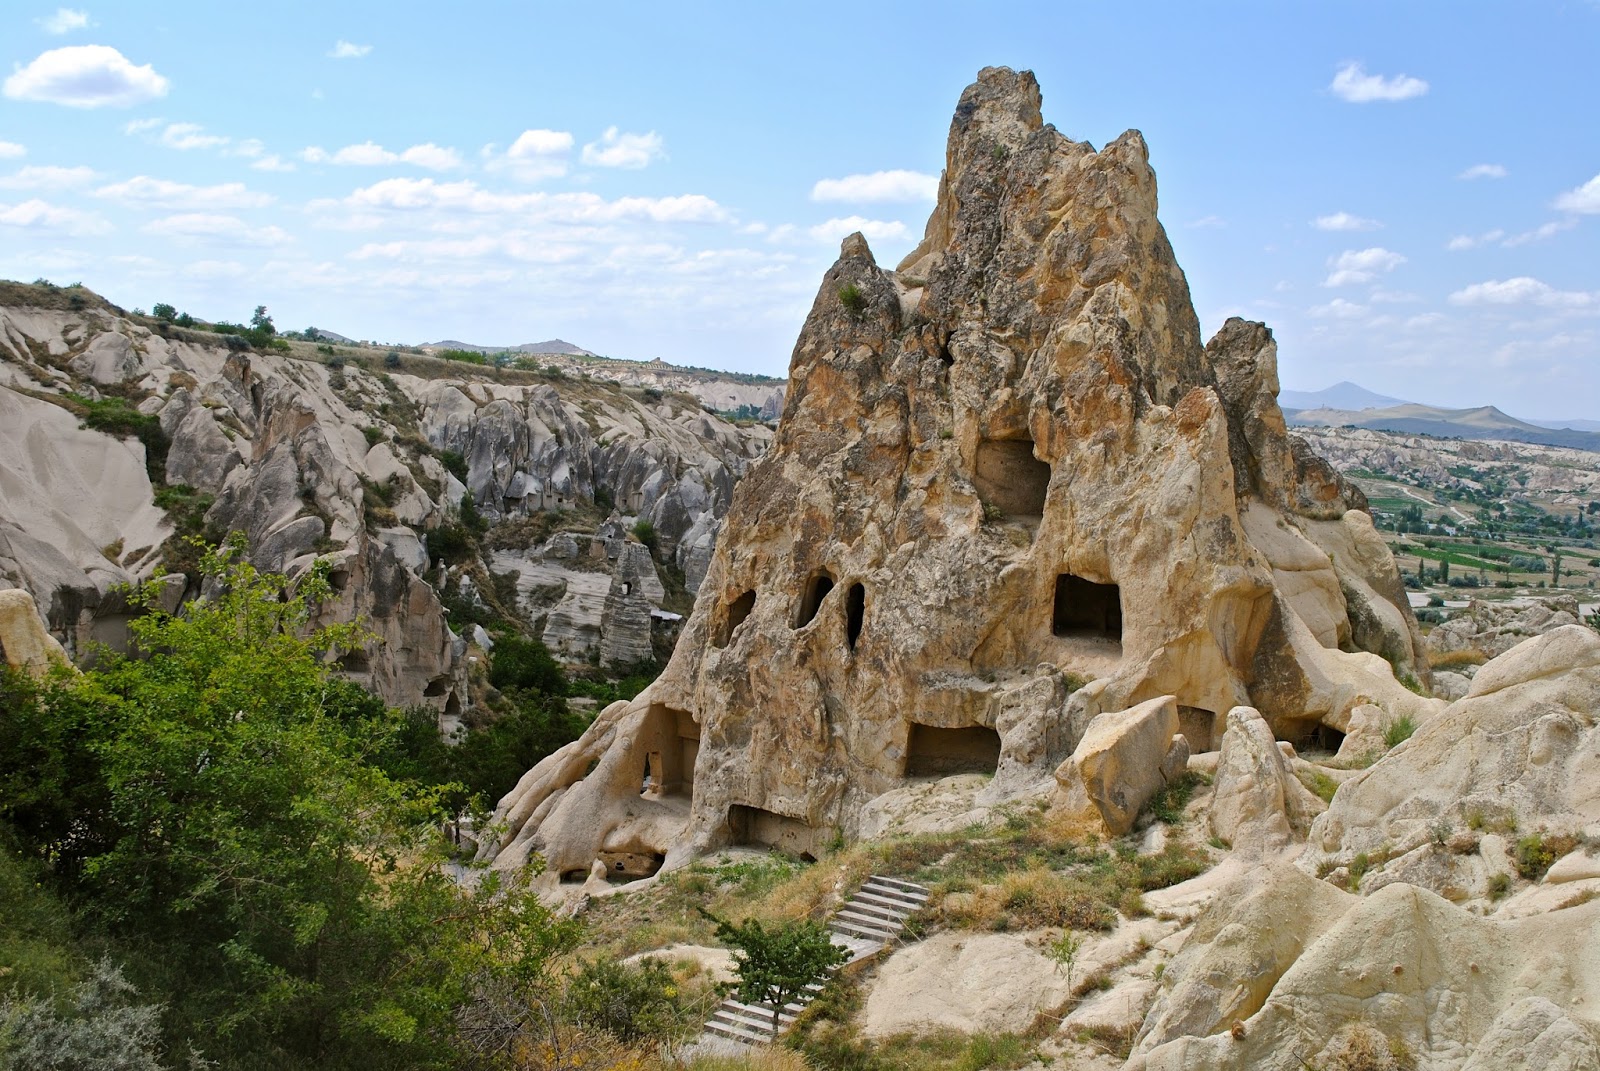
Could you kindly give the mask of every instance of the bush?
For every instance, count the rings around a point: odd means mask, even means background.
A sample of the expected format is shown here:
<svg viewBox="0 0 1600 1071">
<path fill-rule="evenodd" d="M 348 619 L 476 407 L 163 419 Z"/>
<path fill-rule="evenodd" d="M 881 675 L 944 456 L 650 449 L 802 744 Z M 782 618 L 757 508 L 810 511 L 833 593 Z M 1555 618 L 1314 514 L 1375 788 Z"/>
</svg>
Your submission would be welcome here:
<svg viewBox="0 0 1600 1071">
<path fill-rule="evenodd" d="M 636 538 L 651 551 L 652 556 L 659 552 L 659 536 L 652 522 L 647 519 L 641 518 L 633 526 L 632 531 Z"/>
<path fill-rule="evenodd" d="M 384 364 L 385 368 L 392 369 L 400 368 L 402 363 L 400 354 L 396 351 L 391 350 L 384 356 Z"/>
<path fill-rule="evenodd" d="M 161 1006 L 132 1003 L 136 990 L 109 960 L 101 960 L 84 982 L 74 988 L 71 998 L 61 1003 L 48 998 L 11 995 L 0 999 L 0 1067 L 45 1071 L 162 1071 L 160 1027 Z"/>
<path fill-rule="evenodd" d="M 497 641 L 492 657 L 489 679 L 492 685 L 503 690 L 520 689 L 552 696 L 565 696 L 569 686 L 561 667 L 541 641 L 511 633 Z"/>
<path fill-rule="evenodd" d="M 468 468 L 466 460 L 461 453 L 451 450 L 441 450 L 438 455 L 440 462 L 446 470 L 458 480 L 465 484 L 468 477 Z"/>
<path fill-rule="evenodd" d="M 1514 862 L 1519 874 L 1528 881 L 1540 881 L 1555 861 L 1578 846 L 1577 838 L 1563 834 L 1549 834 L 1542 831 L 1535 831 L 1517 841 L 1514 856 Z"/>
<path fill-rule="evenodd" d="M 176 320 L 178 314 L 176 309 L 173 305 L 166 303 L 157 303 L 153 305 L 151 314 L 155 318 L 162 321 L 171 322 Z"/>
<path fill-rule="evenodd" d="M 1386 747 L 1392 749 L 1412 736 L 1417 728 L 1415 721 L 1410 715 L 1402 715 L 1390 721 L 1385 727 L 1383 735 Z"/>
<path fill-rule="evenodd" d="M 474 548 L 472 539 L 467 529 L 461 524 L 445 523 L 427 532 L 426 544 L 430 560 L 435 561 L 442 560 L 449 564 L 460 564 L 472 555 Z"/>
<path fill-rule="evenodd" d="M 563 1003 L 564 1014 L 577 1027 L 606 1032 L 625 1044 L 666 1042 L 683 1033 L 692 1021 L 686 1021 L 679 988 L 667 966 L 659 960 L 647 958 L 635 964 L 622 963 L 607 956 L 584 964 L 568 985 Z"/>
<path fill-rule="evenodd" d="M 868 303 L 865 293 L 855 283 L 848 283 L 838 289 L 838 296 L 841 304 L 847 313 L 853 318 L 859 318 L 864 314 Z"/>
<path fill-rule="evenodd" d="M 433 356 L 446 360 L 477 365 L 487 365 L 489 361 L 486 355 L 472 351 L 456 349 L 447 349 L 434 352 Z"/>
</svg>

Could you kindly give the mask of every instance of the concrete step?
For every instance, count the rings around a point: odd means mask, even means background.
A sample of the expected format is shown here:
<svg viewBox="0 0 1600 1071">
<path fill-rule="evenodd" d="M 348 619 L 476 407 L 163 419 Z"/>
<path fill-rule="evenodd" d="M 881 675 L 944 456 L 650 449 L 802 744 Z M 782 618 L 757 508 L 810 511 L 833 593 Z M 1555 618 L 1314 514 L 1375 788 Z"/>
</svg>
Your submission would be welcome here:
<svg viewBox="0 0 1600 1071">
<path fill-rule="evenodd" d="M 906 894 L 917 897 L 924 901 L 930 896 L 930 891 L 927 887 L 914 883 L 892 878 L 876 875 L 872 875 L 865 884 L 886 886 L 897 889 Z"/>
<path fill-rule="evenodd" d="M 746 1015 L 755 1016 L 770 1023 L 771 1006 L 763 1004 L 749 1004 L 740 1002 L 733 998 L 728 998 L 720 1007 Z M 784 1005 L 779 1015 L 780 1023 L 792 1022 L 809 1002 L 809 998 L 803 1002 L 790 1002 Z"/>
<path fill-rule="evenodd" d="M 886 919 L 880 915 L 859 911 L 848 904 L 835 913 L 834 918 L 878 929 L 890 934 L 896 934 L 903 929 L 903 921 L 898 919 Z"/>
<path fill-rule="evenodd" d="M 855 895 L 845 906 L 856 910 L 867 910 L 888 915 L 902 921 L 917 910 L 906 903 L 889 899 L 863 890 Z"/>
<path fill-rule="evenodd" d="M 836 918 L 830 925 L 834 932 L 867 939 L 878 944 L 885 944 L 895 939 L 899 934 L 886 931 L 874 926 L 867 926 L 847 920 Z"/>
<path fill-rule="evenodd" d="M 896 890 L 868 885 L 864 887 L 856 893 L 854 898 L 869 898 L 876 902 L 895 907 L 908 913 L 921 909 L 927 902 L 927 898 L 917 899 Z"/>
<path fill-rule="evenodd" d="M 770 1042 L 770 1032 L 760 1032 L 748 1029 L 744 1027 L 725 1024 L 713 1019 L 705 1025 L 705 1032 L 711 1034 L 747 1045 L 758 1045 Z"/>
</svg>

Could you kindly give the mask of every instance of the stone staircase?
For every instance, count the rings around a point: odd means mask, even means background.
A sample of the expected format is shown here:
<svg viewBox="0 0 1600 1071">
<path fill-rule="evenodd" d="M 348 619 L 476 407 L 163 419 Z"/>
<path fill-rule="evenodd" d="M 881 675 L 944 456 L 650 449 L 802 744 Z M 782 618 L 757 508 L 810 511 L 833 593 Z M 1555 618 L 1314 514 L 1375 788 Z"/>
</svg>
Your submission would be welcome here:
<svg viewBox="0 0 1600 1071">
<path fill-rule="evenodd" d="M 828 924 L 835 944 L 850 950 L 852 963 L 871 956 L 900 935 L 907 919 L 927 902 L 930 890 L 917 884 L 873 875 L 834 915 Z M 705 1040 L 740 1045 L 765 1044 L 772 1040 L 772 1008 L 770 1004 L 746 1004 L 730 996 L 705 1024 Z M 798 1000 L 785 1005 L 779 1012 L 779 1033 L 787 1030 L 806 1005 L 821 991 L 821 986 L 812 986 Z"/>
</svg>

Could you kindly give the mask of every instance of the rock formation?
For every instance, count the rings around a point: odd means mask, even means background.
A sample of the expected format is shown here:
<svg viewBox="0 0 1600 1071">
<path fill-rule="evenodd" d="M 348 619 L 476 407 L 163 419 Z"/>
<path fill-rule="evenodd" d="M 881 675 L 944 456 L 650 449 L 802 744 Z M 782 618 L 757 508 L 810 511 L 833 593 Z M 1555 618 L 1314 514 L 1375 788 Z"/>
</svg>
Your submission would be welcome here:
<svg viewBox="0 0 1600 1071">
<path fill-rule="evenodd" d="M 0 663 L 40 676 L 56 664 L 65 664 L 67 660 L 63 648 L 46 630 L 33 599 L 27 592 L 15 589 L 0 590 Z"/>
<path fill-rule="evenodd" d="M 1157 217 L 1155 180 L 1141 135 L 1130 131 L 1099 151 L 1044 124 L 1033 76 L 991 67 L 961 97 L 950 131 L 946 167 L 924 241 L 893 272 L 879 267 L 861 235 L 848 237 L 822 284 L 794 351 L 786 408 L 771 450 L 741 483 L 670 667 L 643 697 L 607 711 L 588 735 L 539 766 L 503 801 L 498 866 L 517 867 L 533 848 L 546 853 L 552 874 L 585 872 L 599 852 L 647 847 L 674 865 L 719 844 L 750 842 L 806 851 L 856 831 L 863 803 L 923 773 L 993 773 L 987 803 L 1053 787 L 1053 776 L 1095 719 L 1167 696 L 1194 751 L 1216 747 L 1219 714 L 1252 705 L 1280 737 L 1302 738 L 1321 724 L 1342 731 L 1352 707 L 1369 702 L 1425 720 L 1441 703 L 1421 699 L 1395 678 L 1426 679 L 1417 630 L 1393 563 L 1356 491 L 1287 432 L 1276 399 L 1275 343 L 1264 326 L 1232 320 L 1204 346 L 1185 282 Z M 669 771 L 663 794 L 640 796 L 647 769 Z"/>
<path fill-rule="evenodd" d="M 28 591 L 69 655 L 81 658 L 95 642 L 123 646 L 130 612 L 119 586 L 147 579 L 175 548 L 176 521 L 187 503 L 189 531 L 244 531 L 255 565 L 297 576 L 320 558 L 329 563 L 337 598 L 323 609 L 327 620 L 363 619 L 375 637 L 366 649 L 345 655 L 341 668 L 395 705 L 431 705 L 453 719 L 466 701 L 462 641 L 452 630 L 439 595 L 465 595 L 472 578 L 428 560 L 427 533 L 458 521 L 463 495 L 490 526 L 491 569 L 515 575 L 517 611 L 569 659 L 588 660 L 605 641 L 632 660 L 650 655 L 650 612 L 667 597 L 646 549 L 623 538 L 623 525 L 647 519 L 658 535 L 663 559 L 701 577 L 737 479 L 771 437 L 766 427 L 737 428 L 682 397 L 570 378 L 542 384 L 532 375 L 480 373 L 470 367 L 417 358 L 383 371 L 359 363 L 246 351 L 216 335 L 138 321 L 91 295 L 74 307 L 50 307 L 53 292 L 8 284 L 0 294 L 0 584 Z M 148 465 L 143 443 L 83 426 L 79 400 L 121 399 L 158 423 L 168 445 L 165 460 Z M 608 540 L 562 530 L 534 547 L 518 526 L 537 514 L 590 505 L 608 494 L 616 507 Z M 608 637 L 603 603 L 614 573 L 642 593 L 618 608 Z M 174 514 L 157 505 L 153 479 L 181 492 Z M 168 610 L 200 589 L 179 583 Z M 474 567 L 481 588 L 491 582 L 487 568 Z"/>
</svg>

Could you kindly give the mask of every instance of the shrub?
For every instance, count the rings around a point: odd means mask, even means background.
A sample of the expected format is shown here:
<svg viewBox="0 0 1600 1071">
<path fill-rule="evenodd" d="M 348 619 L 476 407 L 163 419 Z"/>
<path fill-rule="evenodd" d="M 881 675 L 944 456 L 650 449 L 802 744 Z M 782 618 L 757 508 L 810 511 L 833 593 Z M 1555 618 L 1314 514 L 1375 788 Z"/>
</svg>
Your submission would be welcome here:
<svg viewBox="0 0 1600 1071">
<path fill-rule="evenodd" d="M 397 351 L 391 350 L 384 356 L 384 367 L 390 369 L 396 369 L 401 367 L 401 356 Z"/>
<path fill-rule="evenodd" d="M 866 294 L 855 283 L 848 283 L 838 289 L 838 295 L 841 305 L 852 318 L 859 318 L 864 314 L 868 303 Z"/>
<path fill-rule="evenodd" d="M 121 438 L 137 438 L 145 447 L 147 472 L 152 483 L 164 483 L 165 469 L 170 440 L 155 415 L 141 413 L 120 397 L 109 397 L 96 400 L 74 394 L 66 396 L 82 410 L 80 414 L 84 426 Z"/>
<path fill-rule="evenodd" d="M 516 634 L 510 634 L 500 639 L 494 649 L 489 677 L 490 683 L 501 690 L 522 689 L 555 696 L 567 695 L 568 684 L 561 667 L 541 641 Z"/>
<path fill-rule="evenodd" d="M 1387 747 L 1391 749 L 1408 739 L 1413 735 L 1417 727 L 1414 719 L 1409 715 L 1402 715 L 1388 723 L 1384 730 L 1384 740 Z"/>
<path fill-rule="evenodd" d="M 484 366 L 489 363 L 488 358 L 484 354 L 472 351 L 457 349 L 447 349 L 434 352 L 433 356 L 445 360 Z"/>
<path fill-rule="evenodd" d="M 602 1031 L 627 1044 L 669 1041 L 687 1027 L 679 988 L 665 963 L 649 957 L 635 964 L 623 963 L 606 956 L 584 964 L 568 985 L 563 1004 L 567 1018 L 581 1028 Z"/>
<path fill-rule="evenodd" d="M 178 314 L 176 309 L 173 305 L 166 303 L 155 303 L 152 308 L 152 316 L 157 319 L 168 322 L 176 321 Z"/>
<path fill-rule="evenodd" d="M 1563 834 L 1548 834 L 1542 831 L 1535 831 L 1517 841 L 1513 858 L 1518 873 L 1528 881 L 1539 881 L 1557 859 L 1573 850 L 1579 844 L 1576 838 Z"/>
<path fill-rule="evenodd" d="M 1503 872 L 1498 872 L 1491 876 L 1488 882 L 1488 892 L 1491 899 L 1496 900 L 1502 899 L 1509 893 L 1511 885 L 1511 876 Z"/>
<path fill-rule="evenodd" d="M 427 532 L 426 543 L 430 560 L 442 560 L 453 565 L 464 561 L 472 554 L 473 546 L 471 538 L 466 528 L 461 525 L 446 522 Z"/>
<path fill-rule="evenodd" d="M 653 555 L 659 551 L 659 539 L 658 534 L 652 522 L 644 518 L 640 518 L 633 527 L 632 531 L 636 538 L 649 549 Z"/>
<path fill-rule="evenodd" d="M 465 485 L 468 477 L 468 468 L 466 460 L 461 453 L 451 450 L 441 450 L 438 455 L 440 462 L 446 470 Z"/>
</svg>

